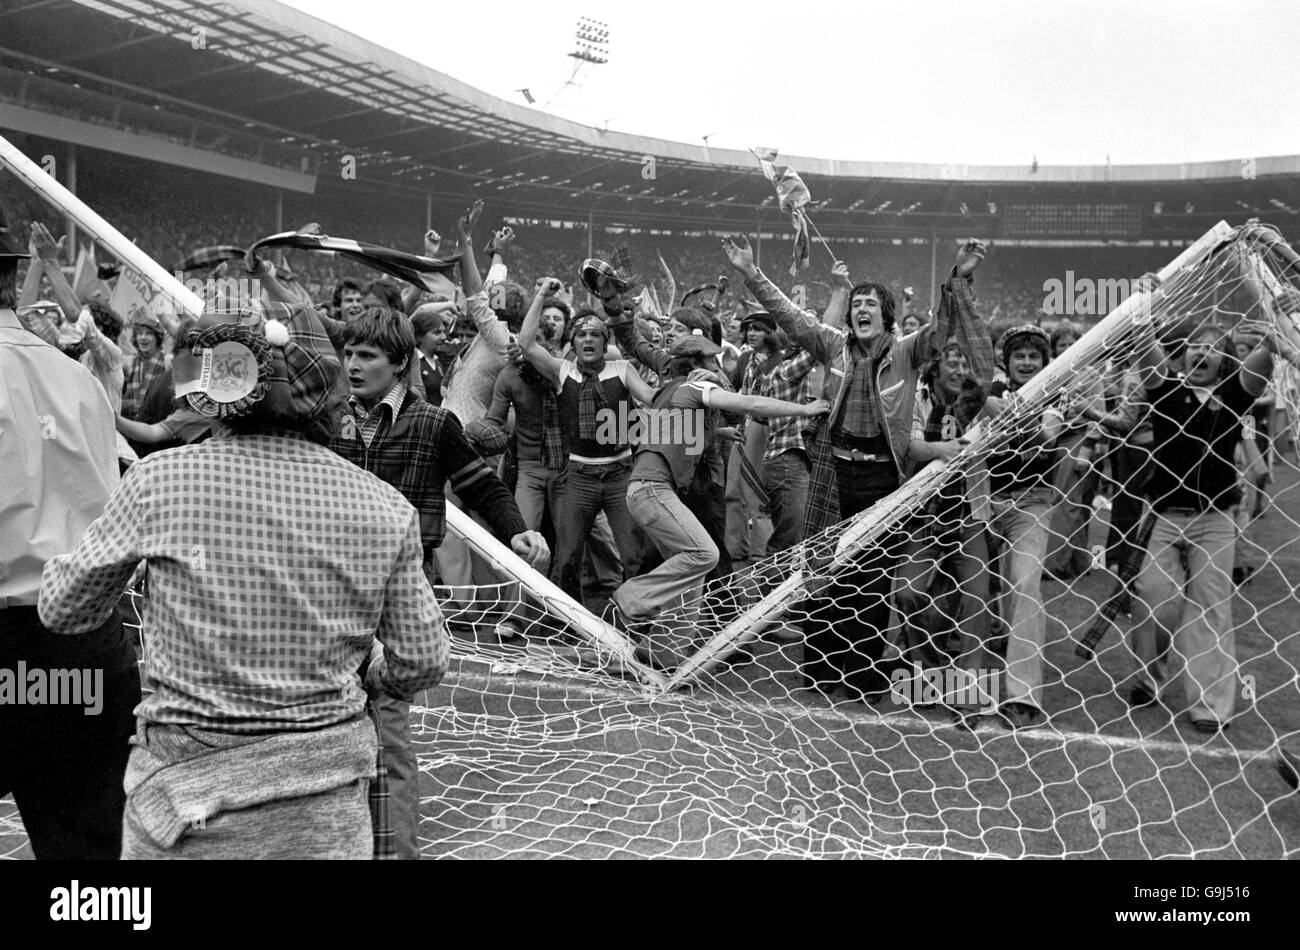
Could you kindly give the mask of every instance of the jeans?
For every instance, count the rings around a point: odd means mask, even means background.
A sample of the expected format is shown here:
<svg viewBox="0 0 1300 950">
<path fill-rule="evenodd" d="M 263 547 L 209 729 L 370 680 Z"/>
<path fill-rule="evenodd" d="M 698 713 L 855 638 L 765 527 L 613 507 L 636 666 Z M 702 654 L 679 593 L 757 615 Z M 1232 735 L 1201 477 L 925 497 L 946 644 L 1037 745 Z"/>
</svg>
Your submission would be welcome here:
<svg viewBox="0 0 1300 950">
<path fill-rule="evenodd" d="M 53 634 L 41 625 L 35 607 L 14 607 L 0 610 L 0 667 L 16 677 L 19 661 L 29 670 L 92 670 L 93 703 L 83 704 L 18 705 L 12 702 L 0 703 L 0 797 L 12 792 L 37 860 L 117 860 L 121 854 L 125 803 L 124 777 L 135 727 L 133 711 L 142 696 L 136 654 L 117 611 L 103 626 L 89 633 L 70 636 Z M 101 707 L 96 715 L 85 714 L 98 703 Z"/>
<path fill-rule="evenodd" d="M 979 675 L 1000 666 L 986 649 L 987 633 L 986 604 L 989 592 L 987 540 L 981 524 L 966 520 L 951 539 L 939 540 L 930 525 L 920 524 L 899 569 L 896 605 L 902 622 L 901 637 L 904 659 L 924 669 L 952 668 L 971 672 L 978 682 L 988 682 Z M 968 692 L 956 706 L 996 704 L 998 696 L 975 697 Z"/>
<path fill-rule="evenodd" d="M 632 461 L 626 460 L 599 465 L 570 461 L 559 480 L 559 488 L 556 554 L 551 578 L 566 594 L 582 602 L 581 569 L 583 551 L 589 541 L 598 512 L 605 511 L 623 565 L 637 563 L 637 557 L 626 496 Z"/>
<path fill-rule="evenodd" d="M 409 724 L 410 703 L 384 694 L 372 700 L 377 713 L 377 732 L 388 774 L 389 804 L 389 826 L 392 831 L 397 859 L 417 861 L 420 855 L 418 840 L 418 828 L 420 817 L 419 768 L 411 738 Z"/>
<path fill-rule="evenodd" d="M 1002 605 L 999 612 L 1009 629 L 1003 702 L 1018 702 L 1042 709 L 1043 655 L 1046 632 L 1046 618 L 1041 591 L 1043 563 L 1048 541 L 1048 527 L 1054 493 L 1051 488 L 1034 488 L 1015 496 L 995 495 L 992 500 L 994 516 L 989 528 L 1004 546 L 1003 585 Z"/>
<path fill-rule="evenodd" d="M 529 530 L 540 531 L 546 509 L 550 509 L 553 522 L 557 517 L 560 471 L 546 468 L 541 462 L 534 460 L 519 460 L 514 496 L 522 517 Z"/>
<path fill-rule="evenodd" d="M 746 443 L 732 445 L 728 458 L 726 488 L 726 520 L 725 549 L 733 560 L 747 560 L 760 556 L 766 543 L 765 537 L 772 529 L 772 523 L 762 509 L 759 500 L 743 476 L 742 458 L 747 455 L 752 459 L 758 458 L 757 467 L 762 470 L 761 460 L 768 429 L 750 419 L 745 426 Z"/>
<path fill-rule="evenodd" d="M 684 629 L 686 635 L 673 638 L 676 646 L 674 660 L 681 662 L 686 644 L 695 639 L 699 628 L 698 608 L 705 578 L 718 562 L 719 550 L 712 538 L 669 483 L 637 480 L 629 485 L 627 495 L 628 507 L 637 524 L 653 542 L 665 559 L 653 570 L 625 582 L 614 595 L 614 601 L 624 616 L 633 621 L 647 619 L 679 603 L 685 607 L 679 626 Z"/>
<path fill-rule="evenodd" d="M 889 675 L 894 664 L 886 666 L 882 661 L 891 614 L 890 598 L 895 568 L 906 544 L 906 534 L 891 530 L 871 548 L 858 554 L 850 565 L 838 573 L 824 590 L 807 601 L 802 624 L 805 633 L 803 673 L 809 685 L 824 692 L 842 685 L 865 700 L 886 694 L 890 687 Z M 847 518 L 870 507 L 898 488 L 898 476 L 893 464 L 851 462 L 837 459 L 836 464 L 841 518 Z"/>
<path fill-rule="evenodd" d="M 810 465 L 806 452 L 793 448 L 764 463 L 763 470 L 764 489 L 769 495 L 773 531 L 767 543 L 767 555 L 771 556 L 793 546 L 802 540 L 805 511 L 810 482 Z"/>
<path fill-rule="evenodd" d="M 1130 557 L 1138 553 L 1132 539 L 1136 533 L 1144 511 L 1143 486 L 1148 476 L 1151 463 L 1151 453 L 1148 446 L 1132 446 L 1125 444 L 1111 454 L 1117 488 L 1112 501 L 1109 532 L 1107 542 L 1107 561 L 1112 570 L 1116 570 Z"/>
<path fill-rule="evenodd" d="M 1092 567 L 1092 557 L 1088 545 L 1089 524 L 1093 514 L 1092 506 L 1100 483 L 1099 458 L 1081 474 L 1070 456 L 1060 459 L 1054 474 L 1054 482 L 1059 497 L 1050 519 L 1050 533 L 1046 569 L 1060 580 L 1067 581 L 1084 574 Z"/>
<path fill-rule="evenodd" d="M 1170 637 L 1175 658 L 1185 664 L 1184 684 L 1191 719 L 1224 722 L 1233 715 L 1237 683 L 1237 667 L 1232 610 L 1235 524 L 1228 513 L 1212 509 L 1199 515 L 1165 514 L 1158 516 L 1147 549 L 1147 556 L 1137 580 L 1138 597 L 1134 609 L 1135 628 L 1142 634 L 1133 638 L 1133 647 L 1140 665 L 1136 678 L 1156 692 L 1169 677 L 1168 654 L 1158 650 L 1156 638 L 1162 632 Z"/>
</svg>

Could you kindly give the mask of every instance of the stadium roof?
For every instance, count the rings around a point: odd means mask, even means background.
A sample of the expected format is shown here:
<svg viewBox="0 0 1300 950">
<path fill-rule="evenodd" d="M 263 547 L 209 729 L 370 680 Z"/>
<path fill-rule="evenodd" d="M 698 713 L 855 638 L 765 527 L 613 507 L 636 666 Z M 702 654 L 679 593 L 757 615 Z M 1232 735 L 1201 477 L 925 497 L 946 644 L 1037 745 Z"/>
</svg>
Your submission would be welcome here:
<svg viewBox="0 0 1300 950">
<path fill-rule="evenodd" d="M 646 226 L 744 227 L 781 222 L 773 192 L 749 154 L 592 128 L 501 99 L 273 0 L 5 0 L 0 7 L 0 88 L 17 90 L 0 96 L 0 127 L 32 111 L 51 111 L 141 135 L 157 134 L 282 172 L 281 188 L 295 174 L 315 174 L 326 188 L 339 181 L 345 155 L 356 159 L 358 182 L 450 199 L 476 191 L 522 215 L 586 217 Z M 929 231 L 994 234 L 1126 237 L 1198 233 L 1220 217 L 1286 217 L 1300 210 L 1300 155 L 1164 166 L 987 166 L 852 162 L 784 155 L 809 184 L 820 229 L 830 233 Z"/>
</svg>

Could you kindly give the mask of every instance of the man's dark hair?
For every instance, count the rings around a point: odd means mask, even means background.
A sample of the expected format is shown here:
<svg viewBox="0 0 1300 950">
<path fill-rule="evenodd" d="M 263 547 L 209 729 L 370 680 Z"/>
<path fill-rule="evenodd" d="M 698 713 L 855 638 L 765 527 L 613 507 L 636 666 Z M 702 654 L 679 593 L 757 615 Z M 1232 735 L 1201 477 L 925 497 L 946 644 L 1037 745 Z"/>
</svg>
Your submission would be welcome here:
<svg viewBox="0 0 1300 950">
<path fill-rule="evenodd" d="M 895 326 L 896 305 L 894 296 L 888 287 L 881 283 L 874 281 L 866 281 L 854 286 L 850 292 L 849 297 L 850 309 L 849 320 L 852 321 L 852 301 L 855 296 L 867 294 L 874 291 L 880 303 L 883 329 L 887 333 L 892 333 Z"/>
<path fill-rule="evenodd" d="M 345 325 L 343 332 L 344 345 L 371 345 L 383 352 L 393 364 L 399 368 L 399 375 L 408 368 L 416 347 L 415 333 L 410 319 L 402 312 L 380 307 L 370 307 Z"/>
<path fill-rule="evenodd" d="M 348 277 L 338 282 L 334 289 L 333 296 L 333 306 L 336 313 L 341 311 L 342 305 L 341 301 L 344 291 L 350 290 L 364 295 L 364 289 L 362 284 L 357 279 Z"/>
<path fill-rule="evenodd" d="M 387 308 L 401 313 L 404 309 L 401 290 L 399 286 L 391 280 L 381 278 L 370 282 L 364 289 L 364 295 L 373 295 Z"/>
<path fill-rule="evenodd" d="M 17 259 L 9 259 L 0 259 L 0 309 L 16 309 L 17 303 Z"/>
<path fill-rule="evenodd" d="M 93 319 L 100 333 L 115 344 L 118 340 L 123 327 L 123 320 L 106 304 L 97 300 L 92 300 L 85 304 L 86 308 L 90 310 Z"/>
</svg>

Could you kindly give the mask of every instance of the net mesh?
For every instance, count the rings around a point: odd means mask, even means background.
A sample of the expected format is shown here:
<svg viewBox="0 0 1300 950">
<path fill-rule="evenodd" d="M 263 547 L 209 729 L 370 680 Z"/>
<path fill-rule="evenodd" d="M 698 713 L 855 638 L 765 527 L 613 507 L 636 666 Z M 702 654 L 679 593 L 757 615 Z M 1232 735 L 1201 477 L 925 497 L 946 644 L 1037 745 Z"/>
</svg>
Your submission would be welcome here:
<svg viewBox="0 0 1300 950">
<path fill-rule="evenodd" d="M 440 594 L 454 640 L 451 672 L 412 707 L 411 728 L 421 771 L 420 844 L 426 857 L 1294 857 L 1300 848 L 1299 803 L 1269 765 L 1272 751 L 1300 734 L 1300 600 L 1295 583 L 1300 531 L 1300 431 L 1295 367 L 1282 357 L 1255 416 L 1232 441 L 1239 502 L 1198 519 L 1170 512 L 1144 539 L 1151 454 L 1135 433 L 1100 432 L 1079 417 L 1083 406 L 1118 409 L 1135 400 L 1132 371 L 1153 338 L 1174 358 L 1192 328 L 1215 325 L 1251 340 L 1265 331 L 1296 340 L 1286 261 L 1243 229 L 1168 271 L 1154 293 L 1134 297 L 983 419 L 954 460 L 927 468 L 892 494 L 815 537 L 707 582 L 700 593 L 629 633 L 659 675 L 592 642 L 557 606 L 553 591 L 514 582 Z M 0 803 L 0 856 L 22 854 L 21 826 L 9 802 Z M 1063 429 L 1049 452 L 1035 437 L 1047 425 Z M 1192 722 L 1220 719 L 1231 728 L 1209 735 Z M 1202 462 L 1199 456 L 1172 474 L 1180 479 Z"/>
</svg>

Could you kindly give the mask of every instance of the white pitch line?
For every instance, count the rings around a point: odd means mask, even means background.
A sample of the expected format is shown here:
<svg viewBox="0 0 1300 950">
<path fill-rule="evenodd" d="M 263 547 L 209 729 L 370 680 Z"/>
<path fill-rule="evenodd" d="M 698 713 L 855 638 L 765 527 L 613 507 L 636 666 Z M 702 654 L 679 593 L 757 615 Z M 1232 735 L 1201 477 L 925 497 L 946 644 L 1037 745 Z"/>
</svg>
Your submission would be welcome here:
<svg viewBox="0 0 1300 950">
<path fill-rule="evenodd" d="M 573 691 L 604 700 L 640 703 L 671 702 L 675 705 L 721 706 L 728 709 L 756 712 L 771 710 L 791 718 L 805 717 L 823 722 L 922 727 L 930 732 L 949 731 L 970 735 L 952 723 L 936 722 L 913 714 L 845 711 L 840 711 L 786 702 L 745 705 L 730 703 L 721 698 L 691 699 L 674 694 L 648 696 L 632 691 L 583 684 Z M 975 736 L 1016 737 L 1047 742 L 1092 744 L 1118 750 L 1199 756 L 1212 759 L 1235 760 L 1244 765 L 1257 759 L 1270 757 L 1271 750 L 1208 746 L 1139 737 L 1110 736 L 1102 734 L 1036 727 L 1013 730 L 980 729 Z M 506 677 L 459 671 L 443 680 L 442 686 L 465 684 L 482 688 L 492 683 L 499 683 Z M 537 678 L 527 680 L 528 684 L 545 691 L 562 692 L 565 686 L 542 678 L 546 674 L 536 673 Z M 461 658 L 462 663 L 484 663 L 491 662 L 474 658 Z M 436 707 L 413 707 L 413 711 L 436 711 Z"/>
</svg>

